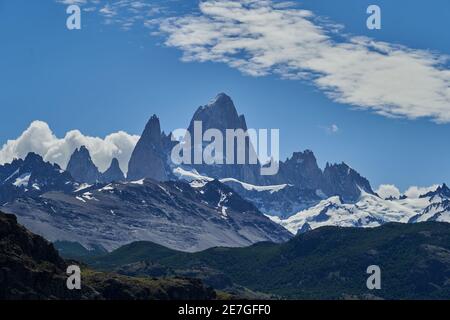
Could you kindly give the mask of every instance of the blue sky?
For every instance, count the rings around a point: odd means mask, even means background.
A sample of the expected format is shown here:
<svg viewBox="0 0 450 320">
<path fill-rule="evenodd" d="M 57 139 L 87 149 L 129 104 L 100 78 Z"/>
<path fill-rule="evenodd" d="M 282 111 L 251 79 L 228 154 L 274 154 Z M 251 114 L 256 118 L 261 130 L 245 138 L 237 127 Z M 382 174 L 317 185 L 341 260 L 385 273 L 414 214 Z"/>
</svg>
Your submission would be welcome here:
<svg viewBox="0 0 450 320">
<path fill-rule="evenodd" d="M 219 92 L 226 92 L 232 97 L 240 113 L 244 113 L 251 128 L 280 128 L 282 159 L 299 150 L 310 149 L 314 151 L 322 168 L 326 162 L 346 162 L 368 178 L 376 188 L 379 184 L 392 183 L 403 189 L 412 185 L 423 186 L 450 181 L 450 123 L 444 119 L 450 112 L 450 105 L 443 103 L 438 108 L 432 95 L 428 107 L 422 102 L 423 110 L 412 105 L 410 113 L 408 99 L 399 101 L 398 118 L 377 114 L 374 106 L 359 107 L 354 103 L 372 101 L 368 97 L 341 95 L 341 100 L 330 98 L 325 88 L 314 84 L 310 78 L 292 79 L 292 73 L 303 69 L 278 70 L 274 65 L 267 68 L 256 65 L 258 76 L 231 65 L 254 54 L 234 56 L 225 63 L 222 57 L 210 56 L 203 62 L 197 57 L 182 62 L 182 57 L 193 53 L 178 40 L 188 35 L 173 30 L 173 26 L 197 26 L 198 18 L 208 17 L 207 13 L 199 12 L 198 1 L 151 1 L 152 14 L 128 28 L 124 28 L 122 14 L 132 17 L 134 12 L 122 10 L 110 17 L 98 11 L 115 1 L 89 1 L 81 7 L 96 9 L 82 12 L 82 29 L 75 31 L 66 30 L 66 5 L 56 1 L 0 0 L 0 105 L 2 109 L 0 145 L 18 137 L 35 119 L 46 122 L 57 137 L 62 138 L 69 130 L 78 129 L 85 135 L 104 138 L 108 134 L 122 130 L 131 134 L 139 135 L 148 119 L 154 112 L 160 117 L 163 129 L 169 131 L 186 126 L 197 107 L 205 104 Z M 331 41 L 346 43 L 354 36 L 366 36 L 376 41 L 402 45 L 410 49 L 434 52 L 439 58 L 450 54 L 448 35 L 450 28 L 450 1 L 436 0 L 431 4 L 421 1 L 381 1 L 349 0 L 345 1 L 303 0 L 292 8 L 310 10 L 316 18 L 342 25 L 346 40 L 337 34 L 329 34 Z M 382 10 L 382 30 L 367 30 L 365 9 L 371 4 L 378 4 Z M 172 20 L 163 33 L 155 35 L 159 21 L 169 17 L 186 20 Z M 448 70 L 448 61 L 432 69 L 433 73 Z M 413 71 L 410 79 L 400 81 L 414 85 L 416 77 Z M 196 48 L 209 52 L 210 47 L 205 43 Z M 414 119 L 415 112 L 424 113 L 426 117 Z M 151 28 L 142 25 L 150 20 L 156 25 Z M 329 129 L 334 125 L 338 128 L 337 133 Z M 168 44 L 171 36 L 177 39 Z"/>
</svg>

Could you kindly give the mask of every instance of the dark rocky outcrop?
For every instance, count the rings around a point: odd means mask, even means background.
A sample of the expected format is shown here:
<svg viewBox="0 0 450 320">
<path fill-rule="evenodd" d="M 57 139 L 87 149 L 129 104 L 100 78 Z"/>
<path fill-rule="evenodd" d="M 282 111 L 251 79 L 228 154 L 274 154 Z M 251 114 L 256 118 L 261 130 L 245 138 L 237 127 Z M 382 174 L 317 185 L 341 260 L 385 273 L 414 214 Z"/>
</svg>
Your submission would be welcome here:
<svg viewBox="0 0 450 320">
<path fill-rule="evenodd" d="M 92 160 L 90 154 L 88 150 L 84 145 L 78 149 L 75 150 L 70 159 L 66 169 L 72 176 L 77 182 L 84 183 L 90 183 L 90 184 L 98 182 L 100 178 L 100 174 L 98 169 Z"/>
<path fill-rule="evenodd" d="M 223 93 L 219 93 L 216 98 L 207 105 L 199 107 L 191 119 L 188 129 L 192 143 L 192 150 L 191 159 L 194 159 L 194 148 L 203 148 L 210 143 L 203 143 L 199 146 L 195 144 L 194 137 L 194 128 L 195 122 L 201 122 L 202 126 L 202 136 L 207 129 L 216 129 L 220 131 L 223 137 L 224 153 L 226 149 L 226 129 L 236 130 L 241 129 L 245 131 L 248 129 L 244 115 L 239 115 L 231 98 Z M 251 164 L 250 160 L 250 153 L 255 154 L 255 150 L 248 136 L 245 140 L 244 150 L 238 150 L 237 138 L 234 139 L 234 160 L 232 164 L 220 165 L 197 164 L 193 166 L 197 171 L 206 175 L 216 178 L 228 178 L 232 177 L 239 180 L 251 183 L 260 184 L 264 184 L 266 180 L 260 173 L 260 164 Z M 241 153 L 245 152 L 245 164 L 238 164 L 237 157 L 238 152 Z M 223 162 L 226 163 L 224 154 Z"/>
<path fill-rule="evenodd" d="M 67 172 L 62 170 L 57 164 L 52 164 L 45 162 L 41 156 L 34 153 L 30 153 L 23 159 L 15 159 L 10 164 L 0 165 L 0 205 L 12 201 L 17 198 L 26 195 L 31 197 L 39 195 L 45 192 L 57 190 L 63 192 L 67 192 L 72 190 L 75 182 L 71 175 Z"/>
<path fill-rule="evenodd" d="M 154 114 L 148 122 L 132 154 L 129 162 L 127 179 L 132 181 L 146 178 L 150 178 L 159 181 L 164 181 L 168 179 L 166 167 L 167 154 L 165 154 L 163 147 L 163 141 L 165 137 L 161 132 L 160 122 L 157 116 Z"/>
<path fill-rule="evenodd" d="M 420 198 L 425 198 L 429 197 L 432 198 L 439 197 L 445 199 L 450 199 L 450 188 L 444 183 L 435 190 L 433 191 L 431 191 L 425 194 L 420 196 Z"/>
<path fill-rule="evenodd" d="M 345 201 L 349 201 L 350 202 L 358 200 L 361 194 L 361 190 L 371 194 L 375 194 L 370 185 L 369 181 L 365 178 L 361 176 L 358 172 L 351 168 L 345 163 L 334 164 L 333 165 L 327 164 L 323 174 L 324 182 L 322 189 L 327 195 L 331 196 L 338 195 Z"/>
<path fill-rule="evenodd" d="M 73 294 L 66 286 L 66 279 L 65 272 L 68 265 L 58 254 L 51 244 L 42 238 L 31 233 L 24 228 L 17 224 L 15 216 L 0 213 L 0 300 L 11 299 L 57 299 L 76 298 L 77 294 Z M 93 290 L 89 288 L 81 295 L 94 297 L 96 296 Z"/>
<path fill-rule="evenodd" d="M 316 190 L 317 189 L 321 189 L 323 182 L 322 170 L 318 166 L 316 158 L 313 152 L 309 150 L 302 152 L 296 152 L 284 162 L 280 162 L 280 170 L 278 175 L 273 179 L 278 183 L 288 183 L 294 185 L 299 188 Z"/>
<path fill-rule="evenodd" d="M 101 174 L 100 180 L 103 182 L 107 183 L 115 181 L 125 181 L 125 176 L 120 168 L 118 159 L 117 158 L 113 158 L 113 159 L 110 166 L 105 172 Z"/>
<path fill-rule="evenodd" d="M 62 259 L 51 243 L 38 236 L 33 234 L 17 223 L 15 216 L 0 213 L 0 300 L 19 300 L 88 299 L 125 300 L 148 299 L 167 300 L 204 300 L 216 298 L 215 291 L 204 286 L 199 280 L 184 278 L 134 278 L 111 273 L 95 272 L 82 265 L 81 290 L 68 290 L 66 284 L 67 277 L 66 271 L 69 264 L 80 264 L 73 261 L 69 262 Z"/>
</svg>

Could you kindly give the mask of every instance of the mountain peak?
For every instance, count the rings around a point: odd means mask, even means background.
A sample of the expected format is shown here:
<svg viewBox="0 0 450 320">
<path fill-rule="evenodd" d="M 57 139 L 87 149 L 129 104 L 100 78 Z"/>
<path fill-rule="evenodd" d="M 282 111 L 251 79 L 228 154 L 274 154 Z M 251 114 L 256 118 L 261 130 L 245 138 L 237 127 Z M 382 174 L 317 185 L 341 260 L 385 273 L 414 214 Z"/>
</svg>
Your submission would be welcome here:
<svg viewBox="0 0 450 320">
<path fill-rule="evenodd" d="M 80 148 L 75 150 L 71 157 L 67 166 L 67 170 L 72 176 L 76 181 L 84 183 L 95 183 L 98 181 L 100 174 L 97 167 L 96 167 L 91 158 L 90 154 L 88 150 L 85 146 L 81 146 Z"/>
<path fill-rule="evenodd" d="M 141 137 L 141 139 L 147 143 L 154 144 L 159 146 L 161 142 L 161 130 L 160 121 L 157 115 L 153 114 L 150 118 L 146 125 Z"/>
<path fill-rule="evenodd" d="M 420 198 L 424 198 L 429 197 L 439 196 L 442 198 L 450 198 L 450 188 L 445 184 L 447 183 L 443 183 L 441 186 L 437 187 L 438 188 L 434 191 L 431 191 L 425 194 L 420 196 Z"/>
<path fill-rule="evenodd" d="M 117 181 L 124 181 L 125 177 L 121 169 L 120 168 L 119 162 L 117 158 L 113 158 L 110 166 L 101 176 L 102 181 L 107 183 Z"/>
<path fill-rule="evenodd" d="M 85 158 L 91 160 L 91 158 L 89 150 L 84 145 L 80 147 L 75 149 L 71 157 L 71 158 L 74 157 Z"/>
<path fill-rule="evenodd" d="M 120 167 L 119 164 L 119 162 L 117 158 L 113 158 L 111 162 L 111 166 L 109 167 Z"/>
<path fill-rule="evenodd" d="M 218 106 L 228 104 L 230 103 L 233 104 L 231 97 L 226 94 L 222 92 L 218 94 L 217 94 L 215 98 L 210 102 L 209 106 Z"/>
<path fill-rule="evenodd" d="M 339 195 L 346 201 L 357 201 L 361 195 L 361 190 L 369 194 L 375 194 L 370 185 L 369 181 L 355 170 L 349 166 L 344 162 L 337 164 L 330 164 L 328 163 L 323 173 L 324 179 L 324 192 L 329 195 Z"/>
<path fill-rule="evenodd" d="M 198 108 L 191 120 L 188 130 L 192 135 L 194 128 L 194 122 L 198 121 L 202 123 L 203 130 L 213 129 L 217 129 L 223 132 L 227 129 L 246 129 L 245 117 L 239 115 L 231 98 L 227 95 L 223 93 L 219 93 L 209 104 Z"/>
<path fill-rule="evenodd" d="M 44 162 L 43 158 L 40 155 L 33 152 L 29 152 L 25 158 L 24 161 L 27 163 L 37 163 Z"/>
<path fill-rule="evenodd" d="M 167 180 L 167 175 L 164 164 L 165 158 L 163 150 L 163 139 L 164 137 L 161 132 L 160 119 L 154 114 L 149 120 L 140 138 L 133 151 L 129 161 L 128 180 L 139 180 L 145 178 L 150 178 L 159 181 L 163 181 Z"/>
<path fill-rule="evenodd" d="M 82 145 L 78 150 L 80 151 L 78 152 L 88 153 L 89 153 L 89 152 L 86 146 L 84 145 Z"/>
</svg>

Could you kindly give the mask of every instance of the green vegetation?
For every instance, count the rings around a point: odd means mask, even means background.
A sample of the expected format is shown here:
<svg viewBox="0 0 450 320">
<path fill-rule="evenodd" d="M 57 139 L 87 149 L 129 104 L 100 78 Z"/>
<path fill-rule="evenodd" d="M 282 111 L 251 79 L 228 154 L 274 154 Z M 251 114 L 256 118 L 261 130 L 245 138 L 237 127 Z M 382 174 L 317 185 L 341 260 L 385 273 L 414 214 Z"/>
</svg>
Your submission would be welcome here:
<svg viewBox="0 0 450 320">
<path fill-rule="evenodd" d="M 244 287 L 256 292 L 263 292 L 285 298 L 328 299 L 359 298 L 410 299 L 446 299 L 450 297 L 450 224 L 430 222 L 417 224 L 388 224 L 378 228 L 368 229 L 325 227 L 298 236 L 284 244 L 261 243 L 245 248 L 213 248 L 199 253 L 185 253 L 172 250 L 147 242 L 140 242 L 125 246 L 107 255 L 86 260 L 92 267 L 103 270 L 115 270 L 144 261 L 150 262 L 178 274 L 193 274 L 208 281 L 208 276 L 221 274 L 229 279 L 235 285 Z M 379 265 L 382 272 L 382 289 L 371 291 L 366 288 L 367 277 L 366 270 L 369 265 Z M 135 273 L 145 276 L 145 270 L 134 269 Z"/>
</svg>

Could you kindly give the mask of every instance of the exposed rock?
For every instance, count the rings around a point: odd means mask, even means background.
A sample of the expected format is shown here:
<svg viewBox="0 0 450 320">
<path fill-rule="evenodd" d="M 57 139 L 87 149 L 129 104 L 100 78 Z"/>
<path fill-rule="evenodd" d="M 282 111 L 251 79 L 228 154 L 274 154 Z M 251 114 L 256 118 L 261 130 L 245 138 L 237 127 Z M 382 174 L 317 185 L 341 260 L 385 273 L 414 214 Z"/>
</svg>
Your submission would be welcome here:
<svg viewBox="0 0 450 320">
<path fill-rule="evenodd" d="M 36 196 L 48 191 L 56 190 L 66 192 L 73 190 L 75 182 L 70 174 L 62 170 L 58 165 L 45 162 L 42 157 L 34 153 L 29 153 L 25 159 L 16 159 L 9 164 L 0 165 L 0 205 L 12 201 L 17 198 L 26 195 L 31 197 Z"/>
<path fill-rule="evenodd" d="M 164 300 L 204 300 L 217 298 L 214 290 L 203 285 L 200 280 L 181 278 L 133 278 L 110 273 L 94 272 L 81 265 L 82 272 L 81 281 L 81 290 L 69 290 L 66 284 L 67 278 L 66 271 L 69 264 L 79 264 L 75 262 L 67 262 L 60 257 L 52 245 L 42 238 L 31 233 L 17 223 L 16 218 L 12 215 L 7 215 L 0 212 L 0 300 L 24 300 L 85 299 L 132 300 L 140 299 L 147 300 L 151 299 Z"/>
<path fill-rule="evenodd" d="M 327 163 L 324 173 L 324 183 L 322 189 L 328 196 L 338 195 L 345 201 L 357 201 L 361 195 L 361 190 L 362 190 L 370 194 L 375 194 L 370 185 L 369 181 L 353 169 L 344 163 L 331 165 Z"/>
<path fill-rule="evenodd" d="M 101 174 L 101 176 L 100 180 L 107 183 L 117 181 L 125 181 L 125 177 L 121 169 L 120 170 L 119 162 L 117 158 L 113 158 L 113 159 L 110 166 L 105 172 Z"/>
<path fill-rule="evenodd" d="M 247 130 L 247 124 L 244 116 L 237 113 L 235 106 L 231 98 L 224 93 L 220 93 L 214 100 L 207 105 L 198 108 L 191 120 L 188 131 L 192 140 L 192 150 L 191 159 L 194 159 L 194 149 L 197 148 L 204 150 L 205 144 L 196 145 L 194 139 L 194 128 L 195 122 L 201 122 L 202 126 L 202 136 L 207 129 L 217 129 L 222 133 L 223 137 L 224 154 L 226 149 L 226 129 L 234 130 L 238 129 Z M 250 164 L 250 153 L 255 154 L 255 150 L 249 138 L 247 136 L 243 148 L 238 150 L 237 138 L 234 139 L 234 158 L 233 163 L 226 164 L 226 160 L 224 155 L 222 164 L 211 165 L 203 164 L 192 165 L 197 171 L 215 178 L 227 178 L 232 177 L 250 183 L 263 183 L 265 177 L 260 175 L 260 164 Z M 245 164 L 238 164 L 237 157 L 238 153 L 245 153 Z"/>
<path fill-rule="evenodd" d="M 302 152 L 295 152 L 292 157 L 288 159 L 284 162 L 280 163 L 280 170 L 276 178 L 278 182 L 288 183 L 294 185 L 299 188 L 316 190 L 321 188 L 323 184 L 323 179 L 322 172 L 317 163 L 314 153 L 309 150 Z"/>
<path fill-rule="evenodd" d="M 130 158 L 128 169 L 127 179 L 131 181 L 149 178 L 159 181 L 166 181 L 168 177 L 166 170 L 166 163 L 167 154 L 164 153 L 163 144 L 163 137 L 160 126 L 160 122 L 157 116 L 153 115 L 147 124 Z"/>
<path fill-rule="evenodd" d="M 94 183 L 98 182 L 100 178 L 100 174 L 97 167 L 93 162 L 91 158 L 90 154 L 88 150 L 85 146 L 83 146 L 75 150 L 70 159 L 66 169 L 72 176 L 77 182 L 86 183 Z"/>
<path fill-rule="evenodd" d="M 133 241 L 146 240 L 184 251 L 196 251 L 216 246 L 243 246 L 262 241 L 285 241 L 291 237 L 289 232 L 266 217 L 252 204 L 241 197 L 231 189 L 217 181 L 213 181 L 200 188 L 194 188 L 183 182 L 159 182 L 150 179 L 143 181 L 93 186 L 75 193 L 69 194 L 55 192 L 44 194 L 37 198 L 19 199 L 2 207 L 3 211 L 16 214 L 20 222 L 36 233 L 46 237 L 50 241 L 65 241 L 78 242 L 87 248 L 101 245 L 108 251 Z"/>
</svg>

